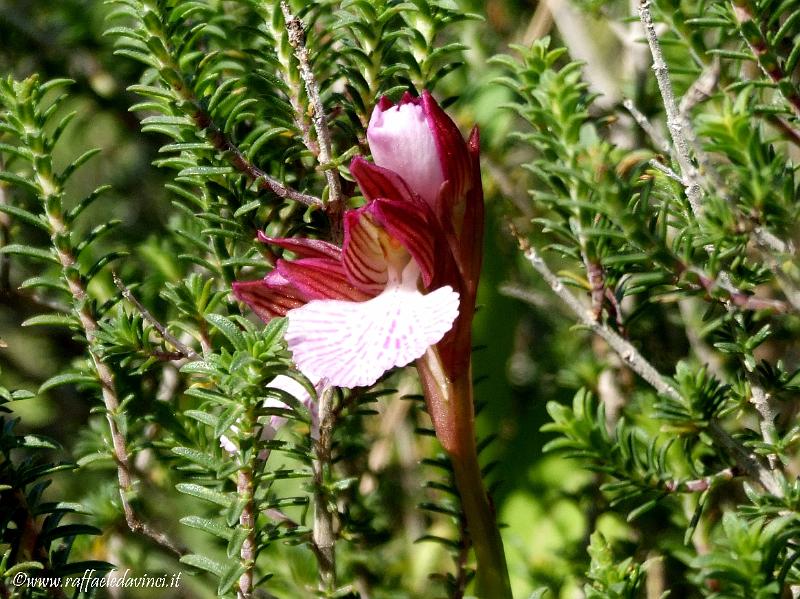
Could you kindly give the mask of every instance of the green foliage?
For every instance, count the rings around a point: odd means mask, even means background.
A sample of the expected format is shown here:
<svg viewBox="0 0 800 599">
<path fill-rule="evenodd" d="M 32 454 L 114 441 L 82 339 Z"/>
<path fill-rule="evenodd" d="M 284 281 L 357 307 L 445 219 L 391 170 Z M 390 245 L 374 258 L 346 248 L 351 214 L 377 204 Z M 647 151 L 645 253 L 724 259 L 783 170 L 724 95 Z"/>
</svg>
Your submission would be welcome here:
<svg viewBox="0 0 800 599">
<path fill-rule="evenodd" d="M 40 385 L 40 393 L 79 393 L 95 402 L 93 410 L 108 417 L 107 427 L 97 417 L 82 429 L 74 449 L 85 472 L 95 472 L 105 487 L 86 500 L 105 529 L 129 528 L 146 534 L 126 547 L 141 552 L 151 542 L 164 551 L 178 551 L 181 565 L 214 579 L 217 596 L 248 594 L 259 585 L 293 596 L 309 595 L 309 584 L 290 567 L 276 566 L 277 556 L 297 545 L 310 558 L 317 550 L 311 535 L 312 499 L 327 506 L 336 519 L 341 573 L 393 591 L 400 574 L 383 579 L 386 546 L 399 529 L 384 513 L 392 491 L 388 487 L 369 497 L 357 489 L 371 448 L 364 430 L 383 391 L 337 394 L 329 466 L 317 475 L 311 468 L 319 450 L 310 434 L 319 425 L 308 406 L 268 383 L 280 374 L 295 377 L 282 344 L 283 324 L 275 320 L 265 329 L 246 320 L 229 294 L 232 280 L 255 277 L 276 258 L 271 249 L 253 242 L 257 230 L 272 236 L 328 235 L 329 223 L 321 208 L 331 195 L 325 171 L 340 170 L 357 151 L 367 152 L 364 130 L 377 97 L 432 87 L 464 63 L 465 45 L 455 40 L 442 42 L 454 25 L 473 17 L 449 2 L 345 3 L 340 11 L 331 2 L 297 7 L 309 59 L 329 120 L 333 158 L 320 164 L 320 143 L 297 52 L 279 3 L 135 1 L 111 2 L 105 16 L 115 53 L 136 80 L 127 88 L 143 99 L 129 108 L 140 119 L 141 130 L 161 143 L 152 164 L 164 174 L 161 214 L 168 215 L 157 236 L 117 252 L 116 241 L 129 242 L 117 218 L 93 223 L 102 195 L 114 193 L 107 184 L 76 197 L 94 149 L 61 166 L 76 115 L 63 108 L 70 103 L 66 79 L 43 83 L 36 78 L 4 81 L 0 93 L 0 192 L 10 194 L 0 209 L 14 224 L 12 241 L 4 236 L 1 251 L 30 273 L 20 288 L 48 309 L 27 319 L 25 325 L 64 329 L 87 349 Z M 462 563 L 468 548 L 462 525 L 455 530 Z M 180 537 L 178 542 L 152 533 L 151 521 Z M 442 577 L 463 591 L 468 579 L 448 573 Z M 114 499 L 117 477 L 131 479 Z M 354 185 L 344 182 L 344 200 L 353 195 Z M 354 549 L 377 552 L 367 560 Z M 190 549 L 182 550 L 184 535 L 193 541 Z M 208 534 L 194 543 L 193 529 Z M 181 506 L 164 514 L 162 505 Z M 108 271 L 114 260 L 121 275 Z"/>
<path fill-rule="evenodd" d="M 304 35 L 292 37 L 279 1 L 129 0 L 54 3 L 32 0 L 10 8 L 0 0 L 0 67 L 15 74 L 0 81 L 0 320 L 9 347 L 0 352 L 5 386 L 39 391 L 0 391 L 0 595 L 16 572 L 64 575 L 133 564 L 139 571 L 187 572 L 182 596 L 464 597 L 472 591 L 473 563 L 452 464 L 436 443 L 421 398 L 403 374 L 371 390 L 335 391 L 327 445 L 320 443 L 316 391 L 291 366 L 280 320 L 257 326 L 230 294 L 232 281 L 262 277 L 281 255 L 254 240 L 257 233 L 326 239 L 337 233 L 330 174 L 339 176 L 345 205 L 361 204 L 346 166 L 352 156 L 370 152 L 364 132 L 377 99 L 430 89 L 455 115 L 480 124 L 488 215 L 486 265 L 478 327 L 491 350 L 475 355 L 475 372 L 489 377 L 480 405 L 481 457 L 503 524 L 515 596 L 767 598 L 796 594 L 800 497 L 797 412 L 800 273 L 797 263 L 800 11 L 795 2 L 658 0 L 650 5 L 673 87 L 694 175 L 683 171 L 640 27 L 629 2 L 580 1 L 568 17 L 519 1 L 325 0 L 287 3 Z M 582 327 L 515 253 L 506 220 L 553 265 L 561 284 L 587 307 Z M 335 584 L 325 585 L 314 526 L 321 507 L 334 519 Z M 316 81 L 330 138 L 330 159 L 323 160 L 314 103 L 303 79 L 306 65 Z M 533 289 L 534 310 L 521 310 L 492 288 L 506 279 Z M 310 405 L 270 385 L 281 374 L 301 383 L 312 397 Z M 589 336 L 589 327 L 617 333 L 625 351 Z M 689 199 L 689 182 L 699 185 L 700 210 Z M 298 60 L 298 39 L 307 51 L 307 65 Z M 642 360 L 657 374 L 640 379 Z"/>
<path fill-rule="evenodd" d="M 567 48 L 552 48 L 549 38 L 513 48 L 520 57 L 501 56 L 492 59 L 503 73 L 498 81 L 513 93 L 508 107 L 528 126 L 512 134 L 530 175 L 532 209 L 514 223 L 532 243 L 559 258 L 559 282 L 581 290 L 590 299 L 590 319 L 600 328 L 620 334 L 619 343 L 600 349 L 600 369 L 618 380 L 620 365 L 606 355 L 613 349 L 624 364 L 655 387 L 657 397 L 631 384 L 609 386 L 597 375 L 582 380 L 571 409 L 560 402 L 547 403 L 552 421 L 541 429 L 557 435 L 544 448 L 561 453 L 599 474 L 593 481 L 602 494 L 594 497 L 587 596 L 639 597 L 650 566 L 635 565 L 642 555 L 657 556 L 669 581 L 690 580 L 661 588 L 685 596 L 734 597 L 780 596 L 788 592 L 795 569 L 793 488 L 782 470 L 795 456 L 797 433 L 790 407 L 796 400 L 785 361 L 795 344 L 797 279 L 793 242 L 796 232 L 797 168 L 789 158 L 795 151 L 798 114 L 795 110 L 796 84 L 779 69 L 789 61 L 798 35 L 796 9 L 785 3 L 709 3 L 664 3 L 651 7 L 669 27 L 656 34 L 669 63 L 669 76 L 679 101 L 681 123 L 670 121 L 666 137 L 660 124 L 665 101 L 654 81 L 641 80 L 631 97 L 647 106 L 644 114 L 633 108 L 641 134 L 620 126 L 627 113 L 592 91 L 592 64 L 570 61 Z M 600 532 L 606 514 L 622 512 L 638 540 L 618 566 Z M 747 486 L 747 498 L 731 492 L 753 464 L 775 478 L 769 490 Z M 591 6 L 595 15 L 618 15 L 619 5 Z M 739 77 L 742 61 L 751 61 L 756 71 L 746 82 Z M 678 347 L 657 329 L 682 331 Z M 678 140 L 683 137 L 693 173 L 686 170 Z M 671 380 L 654 370 L 676 373 Z"/>
<path fill-rule="evenodd" d="M 718 550 L 696 559 L 695 566 L 698 570 L 698 580 L 713 581 L 714 593 L 709 596 L 716 598 L 751 597 L 757 598 L 778 597 L 785 584 L 796 580 L 797 574 L 794 564 L 797 558 L 796 547 L 786 547 L 788 543 L 798 535 L 796 516 L 785 516 L 774 519 L 767 523 L 761 518 L 749 522 L 738 517 L 733 513 L 726 513 L 722 519 Z"/>
<path fill-rule="evenodd" d="M 264 420 L 277 416 L 308 423 L 308 411 L 289 394 L 265 386 L 277 373 L 285 370 L 279 344 L 284 328 L 282 320 L 273 320 L 263 332 L 240 317 L 235 320 L 212 314 L 207 318 L 232 347 L 187 364 L 182 370 L 197 381 L 185 393 L 197 401 L 197 407 L 183 411 L 185 440 L 192 443 L 182 446 L 178 437 L 172 443 L 171 450 L 180 460 L 178 468 L 184 473 L 183 482 L 176 484 L 177 491 L 210 504 L 212 517 L 196 515 L 184 516 L 181 523 L 227 541 L 225 550 L 228 561 L 240 555 L 246 543 L 252 543 L 262 551 L 271 541 L 307 538 L 308 528 L 257 517 L 273 509 L 307 505 L 308 496 L 279 496 L 272 487 L 278 481 L 309 478 L 312 474 L 304 466 L 312 461 L 311 447 L 272 439 L 263 433 L 271 428 Z M 234 560 L 227 563 L 202 554 L 190 554 L 180 557 L 183 563 L 219 577 L 218 596 L 226 596 L 234 592 L 239 579 L 250 565 Z M 300 462 L 297 467 L 272 469 L 265 468 L 269 452 L 284 452 Z M 231 456 L 215 441 L 223 437 L 237 449 Z M 268 399 L 277 399 L 290 407 L 281 408 L 266 407 Z M 255 573 L 259 579 L 265 579 L 263 573 Z"/>
<path fill-rule="evenodd" d="M 33 395 L 24 391 L 11 392 L 0 387 L 0 498 L 3 508 L 0 518 L 0 589 L 7 595 L 13 591 L 20 597 L 50 597 L 49 591 L 35 585 L 19 585 L 20 580 L 35 579 L 57 579 L 90 569 L 101 573 L 114 567 L 110 563 L 93 560 L 76 560 L 72 555 L 76 537 L 101 534 L 101 530 L 81 522 L 87 512 L 80 504 L 64 501 L 51 501 L 44 498 L 44 492 L 53 482 L 51 477 L 60 472 L 73 472 L 77 466 L 68 462 L 52 462 L 46 452 L 63 452 L 63 448 L 53 439 L 40 435 L 17 432 L 18 418 L 11 417 L 10 406 L 16 401 L 28 399 Z"/>
<path fill-rule="evenodd" d="M 611 546 L 599 532 L 594 532 L 591 537 L 588 551 L 591 558 L 590 568 L 587 574 L 591 582 L 585 585 L 584 590 L 587 599 L 621 599 L 637 597 L 644 579 L 644 572 L 640 565 L 633 562 L 632 558 L 628 558 L 619 563 L 615 562 Z"/>
</svg>

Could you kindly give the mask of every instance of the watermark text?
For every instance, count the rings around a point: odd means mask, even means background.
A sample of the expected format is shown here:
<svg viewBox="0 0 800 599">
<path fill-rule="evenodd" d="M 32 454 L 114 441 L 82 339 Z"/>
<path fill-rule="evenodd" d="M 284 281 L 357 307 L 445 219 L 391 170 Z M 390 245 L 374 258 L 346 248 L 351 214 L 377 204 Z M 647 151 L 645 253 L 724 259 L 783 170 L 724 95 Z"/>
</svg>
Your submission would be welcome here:
<svg viewBox="0 0 800 599">
<path fill-rule="evenodd" d="M 103 575 L 101 571 L 93 569 L 86 569 L 80 577 L 57 577 L 39 576 L 26 572 L 17 572 L 12 578 L 12 584 L 16 587 L 48 589 L 46 588 L 76 589 L 83 593 L 93 589 L 104 588 L 150 588 L 154 589 L 175 588 L 180 587 L 182 571 L 172 574 L 164 574 L 157 576 L 148 574 L 132 575 L 129 568 L 122 572 L 114 570 Z"/>
</svg>

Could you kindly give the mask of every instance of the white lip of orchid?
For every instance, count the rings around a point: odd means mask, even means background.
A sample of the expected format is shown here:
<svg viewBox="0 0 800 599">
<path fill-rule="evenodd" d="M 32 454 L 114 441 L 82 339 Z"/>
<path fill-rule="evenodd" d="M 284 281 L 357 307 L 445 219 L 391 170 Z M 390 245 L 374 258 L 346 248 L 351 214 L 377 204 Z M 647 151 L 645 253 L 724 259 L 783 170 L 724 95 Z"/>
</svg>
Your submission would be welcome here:
<svg viewBox="0 0 800 599">
<path fill-rule="evenodd" d="M 435 139 L 422 106 L 409 102 L 383 110 L 377 107 L 373 111 L 367 131 L 367 136 L 370 148 L 375 164 L 393 171 L 402 177 L 412 190 L 432 206 L 436 201 L 440 189 L 444 181 L 444 175 Z"/>
<path fill-rule="evenodd" d="M 425 294 L 419 291 L 420 269 L 412 258 L 401 272 L 392 269 L 385 289 L 378 296 L 363 302 L 337 300 L 315 300 L 288 313 L 289 324 L 285 337 L 296 364 L 301 372 L 311 379 L 326 379 L 330 385 L 349 388 L 373 385 L 387 370 L 407 365 L 424 354 L 427 348 L 439 342 L 452 327 L 459 311 L 459 295 L 449 285 Z"/>
</svg>

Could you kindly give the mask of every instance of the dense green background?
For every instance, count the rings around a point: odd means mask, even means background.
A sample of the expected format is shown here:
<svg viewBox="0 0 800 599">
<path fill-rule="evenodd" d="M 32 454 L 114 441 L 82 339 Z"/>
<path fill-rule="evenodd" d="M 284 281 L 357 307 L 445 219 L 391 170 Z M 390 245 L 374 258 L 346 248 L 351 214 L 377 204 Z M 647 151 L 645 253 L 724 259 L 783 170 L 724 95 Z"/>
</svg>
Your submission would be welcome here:
<svg viewBox="0 0 800 599">
<path fill-rule="evenodd" d="M 604 95 L 599 106 L 611 116 L 617 114 L 623 97 L 633 97 L 645 115 L 660 111 L 655 84 L 643 77 L 631 81 L 628 67 L 620 64 L 620 46 L 606 17 L 631 15 L 627 2 L 582 3 L 590 12 L 555 16 L 534 2 L 459 0 L 459 7 L 484 17 L 453 26 L 442 41 L 458 40 L 467 45 L 467 64 L 445 78 L 436 89 L 465 132 L 474 123 L 481 125 L 487 212 L 484 267 L 475 332 L 475 375 L 481 378 L 476 397 L 484 406 L 479 419 L 480 436 L 497 435 L 482 457 L 497 464 L 488 477 L 500 519 L 510 525 L 503 532 L 516 597 L 524 597 L 543 584 L 565 597 L 574 597 L 588 564 L 588 535 L 595 526 L 621 547 L 621 553 L 645 561 L 671 513 L 658 507 L 629 526 L 623 510 L 611 510 L 597 488 L 601 478 L 560 457 L 542 456 L 542 447 L 550 437 L 538 429 L 550 419 L 544 407 L 552 399 L 566 404 L 582 385 L 597 391 L 603 371 L 611 367 L 624 394 L 633 396 L 632 415 L 654 398 L 611 358 L 607 348 L 586 333 L 571 328 L 573 321 L 525 262 L 507 228 L 509 219 L 527 223 L 542 212 L 530 202 L 531 177 L 518 165 L 531 157 L 527 150 L 511 144 L 509 136 L 521 126 L 501 106 L 511 95 L 494 81 L 501 71 L 487 60 L 515 43 L 529 43 L 549 33 L 557 45 L 567 45 L 573 58 L 588 60 L 587 76 Z M 165 305 L 159 289 L 180 277 L 183 267 L 165 248 L 174 212 L 164 186 L 167 173 L 151 166 L 165 140 L 157 135 L 139 133 L 139 117 L 127 109 L 139 100 L 125 88 L 138 81 L 142 68 L 128 59 L 112 56 L 112 39 L 104 36 L 106 7 L 101 1 L 0 0 L 0 73 L 22 78 L 37 72 L 44 79 L 66 76 L 75 80 L 67 109 L 79 111 L 56 158 L 64 162 L 93 146 L 104 150 L 71 182 L 70 197 L 79 197 L 101 183 L 110 183 L 114 190 L 82 222 L 96 224 L 115 218 L 123 220 L 120 229 L 101 249 L 124 248 L 131 254 L 116 267 L 121 271 L 147 273 L 137 294 L 158 315 Z M 35 391 L 44 381 L 84 355 L 83 347 L 61 329 L 20 329 L 19 323 L 45 309 L 17 291 L 17 284 L 29 275 L 24 264 L 13 261 L 0 282 L 0 336 L 7 346 L 0 351 L 1 385 Z M 113 502 L 115 487 L 111 470 L 87 467 L 77 475 L 57 475 L 51 494 L 87 502 L 104 534 L 77 546 L 80 555 L 130 564 L 145 572 L 175 571 L 176 564 L 127 534 Z M 85 428 L 102 429 L 103 420 L 89 414 L 97 399 L 70 387 L 63 387 L 13 405 L 24 429 L 50 435 L 62 442 L 73 459 L 85 454 L 96 440 Z M 674 308 L 646 301 L 631 326 L 631 336 L 659 369 L 672 374 L 675 362 L 689 354 L 689 343 Z M 406 532 L 409 537 L 382 547 L 388 580 L 403 578 L 412 596 L 426 597 L 426 574 L 450 565 L 442 551 L 431 544 L 410 545 L 430 520 L 414 520 Z M 315 567 L 309 553 L 293 547 L 275 547 L 269 555 L 279 576 L 313 582 Z M 177 531 L 176 519 L 196 506 L 175 495 L 155 494 L 147 508 Z M 672 558 L 666 567 L 675 597 L 683 597 L 687 564 Z M 535 294 L 535 308 L 501 293 L 504 285 L 524 286 Z M 408 473 L 393 462 L 386 472 L 382 497 L 390 496 L 394 479 Z M 108 272 L 96 281 L 92 290 L 101 299 L 115 294 Z M 178 597 L 198 597 L 207 583 L 188 579 Z M 429 438 L 413 437 L 415 460 L 434 450 Z M 693 78 L 677 68 L 675 85 L 683 91 Z M 390 383 L 408 391 L 410 375 L 397 375 Z M 663 542 L 677 547 L 682 533 L 677 526 Z M 794 339 L 796 320 L 782 328 L 782 339 Z M 385 517 L 413 512 L 413 505 L 399 505 Z M 642 135 L 632 127 L 629 136 L 637 143 Z M 9 235 L 35 235 L 12 228 Z M 382 399 L 386 407 L 399 399 Z"/>
</svg>

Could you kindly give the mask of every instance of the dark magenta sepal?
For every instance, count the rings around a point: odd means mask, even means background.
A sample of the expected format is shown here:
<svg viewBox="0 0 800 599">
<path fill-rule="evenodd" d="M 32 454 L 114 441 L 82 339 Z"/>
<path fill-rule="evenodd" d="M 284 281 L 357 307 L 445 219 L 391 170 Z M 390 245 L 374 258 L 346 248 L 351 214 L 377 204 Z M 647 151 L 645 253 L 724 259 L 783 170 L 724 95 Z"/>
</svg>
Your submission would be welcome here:
<svg viewBox="0 0 800 599">
<path fill-rule="evenodd" d="M 257 237 L 260 242 L 270 245 L 274 245 L 293 252 L 300 258 L 326 258 L 339 259 L 342 250 L 337 246 L 324 240 L 301 238 L 275 238 L 267 236 L 264 232 L 259 231 Z"/>
<path fill-rule="evenodd" d="M 288 311 L 304 304 L 305 300 L 300 295 L 298 291 L 275 270 L 262 280 L 248 281 L 237 281 L 232 284 L 233 295 L 240 301 L 245 302 L 262 321 L 267 322 L 273 318 L 285 316 Z"/>
<path fill-rule="evenodd" d="M 449 195 L 445 196 L 439 195 L 438 203 L 444 202 L 450 210 L 463 199 L 471 183 L 471 163 L 466 143 L 459 129 L 453 120 L 446 114 L 428 91 L 424 90 L 421 97 L 422 107 L 435 141 L 444 178 L 450 181 Z M 408 182 L 413 187 L 414 182 Z"/>
<path fill-rule="evenodd" d="M 399 175 L 393 171 L 376 165 L 366 160 L 361 156 L 357 156 L 350 162 L 350 171 L 358 184 L 364 197 L 369 201 L 379 198 L 385 198 L 411 201 L 415 195 L 405 180 Z"/>
</svg>

